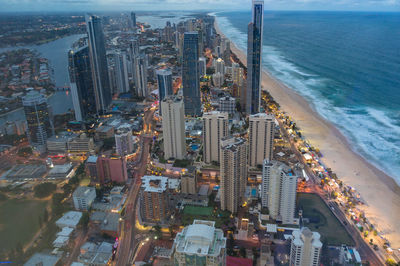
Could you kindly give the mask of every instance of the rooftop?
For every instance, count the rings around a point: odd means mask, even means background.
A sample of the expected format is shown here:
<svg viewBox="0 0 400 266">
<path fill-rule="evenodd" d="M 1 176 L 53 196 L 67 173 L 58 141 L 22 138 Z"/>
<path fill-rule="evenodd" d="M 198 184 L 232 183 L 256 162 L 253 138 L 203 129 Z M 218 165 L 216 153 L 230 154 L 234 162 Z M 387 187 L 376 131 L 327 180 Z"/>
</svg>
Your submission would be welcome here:
<svg viewBox="0 0 400 266">
<path fill-rule="evenodd" d="M 167 189 L 168 183 L 168 179 L 167 177 L 159 176 L 143 176 L 142 179 L 142 190 L 143 188 L 145 192 L 154 192 L 159 193 L 163 192 Z"/>
<path fill-rule="evenodd" d="M 86 162 L 89 163 L 96 163 L 97 162 L 97 158 L 99 157 L 95 156 L 91 155 L 93 156 L 89 156 Z"/>
<path fill-rule="evenodd" d="M 73 194 L 74 197 L 87 197 L 87 195 L 91 194 L 94 190 L 94 193 L 96 189 L 94 187 L 80 186 L 78 187 L 77 187 Z"/>
<path fill-rule="evenodd" d="M 67 226 L 68 227 L 76 227 L 76 226 L 79 222 L 82 216 L 82 213 L 80 212 L 74 211 L 70 211 L 66 213 L 61 217 L 61 218 L 56 221 L 57 222 L 55 223 L 61 227 Z"/>
<path fill-rule="evenodd" d="M 39 265 L 44 266 L 50 266 L 57 265 L 55 264 L 59 261 L 60 257 L 51 255 L 50 254 L 40 253 L 36 253 L 23 265 L 26 266 L 35 266 Z"/>
<path fill-rule="evenodd" d="M 59 165 L 54 165 L 54 167 L 50 170 L 49 175 L 62 174 L 68 174 L 71 170 L 73 167 L 72 163 L 65 163 L 67 164 Z"/>
</svg>

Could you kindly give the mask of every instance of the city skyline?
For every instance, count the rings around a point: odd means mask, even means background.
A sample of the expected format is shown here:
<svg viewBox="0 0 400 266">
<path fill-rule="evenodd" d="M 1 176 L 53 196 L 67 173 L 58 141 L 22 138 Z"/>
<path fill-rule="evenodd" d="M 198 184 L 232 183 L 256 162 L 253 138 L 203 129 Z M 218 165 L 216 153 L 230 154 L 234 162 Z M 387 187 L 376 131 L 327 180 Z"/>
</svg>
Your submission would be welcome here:
<svg viewBox="0 0 400 266">
<path fill-rule="evenodd" d="M 48 0 L 18 0 L 10 1 L 0 0 L 0 4 L 4 7 L 3 11 L 10 12 L 60 11 L 124 11 L 128 8 L 137 11 L 151 11 L 158 10 L 162 7 L 162 10 L 210 10 L 214 11 L 221 10 L 242 10 L 251 5 L 251 0 L 235 0 L 231 1 L 221 0 L 217 1 L 207 0 L 198 1 L 190 0 L 178 1 L 180 0 L 155 0 L 151 1 L 135 0 L 128 1 L 104 0 L 99 1 L 89 0 L 50 1 Z M 305 11 L 309 10 L 334 11 L 386 11 L 391 12 L 395 11 L 400 12 L 400 0 L 377 0 L 373 1 L 353 0 L 344 0 L 335 2 L 326 0 L 285 0 L 277 2 L 269 0 L 265 2 L 266 6 L 266 10 L 300 10 Z M 166 3 L 167 6 L 161 6 Z"/>
</svg>

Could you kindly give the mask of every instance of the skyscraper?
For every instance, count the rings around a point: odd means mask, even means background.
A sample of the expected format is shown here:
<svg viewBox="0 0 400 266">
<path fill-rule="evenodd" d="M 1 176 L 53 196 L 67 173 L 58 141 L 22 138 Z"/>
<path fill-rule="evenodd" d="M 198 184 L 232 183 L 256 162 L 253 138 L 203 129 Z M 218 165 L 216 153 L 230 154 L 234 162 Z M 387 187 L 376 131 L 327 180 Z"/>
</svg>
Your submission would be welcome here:
<svg viewBox="0 0 400 266">
<path fill-rule="evenodd" d="M 319 265 L 321 250 L 323 245 L 320 239 L 320 234 L 317 232 L 312 232 L 309 228 L 305 227 L 298 230 L 293 231 L 292 235 L 292 239 L 290 253 L 290 266 L 315 266 Z"/>
<path fill-rule="evenodd" d="M 215 162 L 220 163 L 221 139 L 227 137 L 229 132 L 228 119 L 228 113 L 225 113 L 213 111 L 214 112 L 204 113 L 203 116 L 203 161 L 208 164 Z"/>
<path fill-rule="evenodd" d="M 199 58 L 198 49 L 198 32 L 185 32 L 184 36 L 183 53 L 182 81 L 183 85 L 183 91 L 185 106 L 185 114 L 193 116 L 201 116 L 201 104 L 199 82 L 199 67 L 198 62 Z"/>
<path fill-rule="evenodd" d="M 233 213 L 237 212 L 239 206 L 243 203 L 243 199 L 247 182 L 247 144 L 244 139 L 240 138 L 228 137 L 221 140 L 221 160 L 220 164 L 221 186 L 221 210 L 228 210 Z"/>
<path fill-rule="evenodd" d="M 248 34 L 247 67 L 248 72 L 247 75 L 246 106 L 246 114 L 253 114 L 260 112 L 261 79 L 262 73 L 261 63 L 262 59 L 262 50 L 263 28 L 263 24 L 264 0 L 252 0 L 252 22 L 248 26 Z"/>
<path fill-rule="evenodd" d="M 97 113 L 101 114 L 105 112 L 110 104 L 112 99 L 108 73 L 108 69 L 104 36 L 102 25 L 100 17 L 93 15 L 86 15 L 86 21 L 87 31 L 89 43 L 89 55 L 91 66 L 93 83 L 96 106 Z"/>
<path fill-rule="evenodd" d="M 294 224 L 295 206 L 297 186 L 297 177 L 289 167 L 283 163 L 275 161 L 271 161 L 265 160 L 263 165 L 262 184 L 261 194 L 262 206 L 269 209 L 270 218 L 280 221 L 284 224 Z"/>
<path fill-rule="evenodd" d="M 126 53 L 118 51 L 117 50 L 114 54 L 115 71 L 116 81 L 116 82 L 118 93 L 125 93 L 129 92 L 130 87 L 129 87 L 128 66 L 127 57 Z"/>
<path fill-rule="evenodd" d="M 137 27 L 136 14 L 133 12 L 132 11 L 130 15 L 131 17 L 131 25 L 132 29 L 136 32 Z"/>
<path fill-rule="evenodd" d="M 173 94 L 172 75 L 172 74 L 171 70 L 167 69 L 161 69 L 156 71 L 158 84 L 159 100 L 160 111 L 160 115 L 162 115 L 161 104 L 161 102 L 165 97 Z"/>
<path fill-rule="evenodd" d="M 127 165 L 125 157 L 121 156 L 113 156 L 101 155 L 103 156 L 98 156 L 96 164 L 97 164 L 97 173 L 99 182 L 102 184 L 110 182 L 125 183 L 128 178 L 127 169 Z"/>
<path fill-rule="evenodd" d="M 38 92 L 37 91 L 31 90 L 22 98 L 22 102 L 24 109 L 25 116 L 27 121 L 28 128 L 27 133 L 30 144 L 40 152 L 45 152 L 47 139 L 54 135 L 54 130 L 53 123 L 49 111 L 46 97 Z"/>
<path fill-rule="evenodd" d="M 161 103 L 162 108 L 163 112 L 162 119 L 162 124 L 164 147 L 164 155 L 165 159 L 173 158 L 178 159 L 184 159 L 186 152 L 185 132 L 184 109 L 184 104 L 182 98 L 174 96 L 167 96 Z"/>
<path fill-rule="evenodd" d="M 199 60 L 199 74 L 201 78 L 202 76 L 206 75 L 206 69 L 207 61 L 205 57 L 200 57 Z"/>
<path fill-rule="evenodd" d="M 95 93 L 94 94 L 92 75 L 90 62 L 89 55 L 89 47 L 86 45 L 76 50 L 72 50 L 68 51 L 70 88 L 71 88 L 72 99 L 75 112 L 75 119 L 78 121 L 84 121 L 87 116 L 96 114 L 96 110 Z"/>
<path fill-rule="evenodd" d="M 249 167 L 256 167 L 263 164 L 264 159 L 272 160 L 273 156 L 274 135 L 275 123 L 275 119 L 273 115 L 263 113 L 259 113 L 254 115 L 250 115 L 249 120 Z"/>
<path fill-rule="evenodd" d="M 146 98 L 148 96 L 147 79 L 147 57 L 145 54 L 141 54 L 136 56 L 134 60 L 135 66 L 134 65 L 135 79 L 136 93 L 138 97 L 142 97 Z"/>
<path fill-rule="evenodd" d="M 215 73 L 219 73 L 223 75 L 225 74 L 225 63 L 223 59 L 221 58 L 217 58 L 219 59 L 215 60 L 213 64 L 215 69 Z"/>
</svg>

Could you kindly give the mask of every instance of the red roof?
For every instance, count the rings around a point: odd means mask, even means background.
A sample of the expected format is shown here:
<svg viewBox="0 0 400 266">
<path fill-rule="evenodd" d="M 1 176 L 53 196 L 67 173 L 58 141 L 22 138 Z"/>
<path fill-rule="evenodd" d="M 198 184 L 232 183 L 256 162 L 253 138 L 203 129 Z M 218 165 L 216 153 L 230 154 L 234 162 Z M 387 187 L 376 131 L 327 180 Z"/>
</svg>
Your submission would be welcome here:
<svg viewBox="0 0 400 266">
<path fill-rule="evenodd" d="M 252 259 L 244 258 L 235 257 L 227 256 L 226 261 L 226 265 L 229 266 L 251 266 L 253 265 L 253 261 Z"/>
</svg>

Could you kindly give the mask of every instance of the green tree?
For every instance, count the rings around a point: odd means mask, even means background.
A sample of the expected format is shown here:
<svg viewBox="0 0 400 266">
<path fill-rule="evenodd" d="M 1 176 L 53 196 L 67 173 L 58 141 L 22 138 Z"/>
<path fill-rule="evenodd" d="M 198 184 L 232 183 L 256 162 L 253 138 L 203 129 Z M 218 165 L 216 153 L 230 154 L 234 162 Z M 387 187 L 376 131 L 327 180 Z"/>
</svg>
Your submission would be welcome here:
<svg viewBox="0 0 400 266">
<path fill-rule="evenodd" d="M 90 218 L 89 214 L 88 212 L 84 212 L 83 211 L 82 216 L 79 222 L 79 223 L 82 227 L 82 228 L 86 230 L 88 227 L 89 222 Z"/>
<path fill-rule="evenodd" d="M 31 147 L 22 147 L 24 148 L 20 148 L 18 151 L 17 155 L 21 157 L 28 157 L 32 155 L 33 153 L 33 151 Z"/>
<path fill-rule="evenodd" d="M 42 198 L 46 197 L 50 195 L 55 191 L 57 187 L 56 184 L 55 184 L 48 182 L 44 182 L 46 183 L 42 183 L 35 186 L 34 191 L 35 197 Z"/>
<path fill-rule="evenodd" d="M 44 222 L 47 222 L 49 219 L 49 214 L 47 209 L 45 209 L 44 212 L 43 218 Z"/>
<path fill-rule="evenodd" d="M 243 247 L 241 247 L 239 251 L 240 256 L 244 258 L 246 258 L 247 253 L 245 248 Z"/>
<path fill-rule="evenodd" d="M 153 226 L 153 229 L 155 233 L 155 236 L 159 239 L 162 237 L 161 226 L 157 224 Z"/>
</svg>

